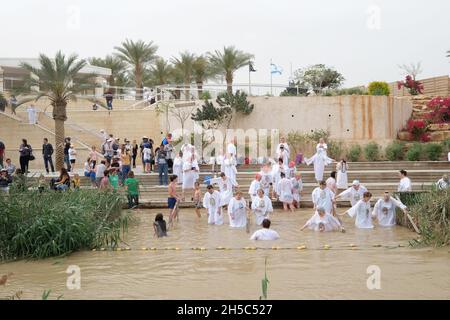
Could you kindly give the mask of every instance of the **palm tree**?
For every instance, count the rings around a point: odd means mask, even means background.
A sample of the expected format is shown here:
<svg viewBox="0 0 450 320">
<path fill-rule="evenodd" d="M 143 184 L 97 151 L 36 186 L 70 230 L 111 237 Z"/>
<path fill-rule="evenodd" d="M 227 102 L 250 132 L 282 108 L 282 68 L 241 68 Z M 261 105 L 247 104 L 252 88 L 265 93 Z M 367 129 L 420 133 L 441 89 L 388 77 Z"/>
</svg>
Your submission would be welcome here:
<svg viewBox="0 0 450 320">
<path fill-rule="evenodd" d="M 226 80 L 227 84 L 227 89 L 228 93 L 232 94 L 232 85 L 234 72 L 243 67 L 248 65 L 249 62 L 254 56 L 251 54 L 238 50 L 233 46 L 223 47 L 223 52 L 216 50 L 212 53 L 208 53 L 208 57 L 211 65 L 216 72 L 224 76 Z"/>
<path fill-rule="evenodd" d="M 93 57 L 88 59 L 89 63 L 94 66 L 102 67 L 107 68 L 111 70 L 111 76 L 108 83 L 112 86 L 117 86 L 119 82 L 122 82 L 124 77 L 127 66 L 125 62 L 117 57 L 112 55 L 108 55 L 104 58 L 99 58 Z"/>
<path fill-rule="evenodd" d="M 202 95 L 203 91 L 203 86 L 204 82 L 213 77 L 215 74 L 214 70 L 211 67 L 207 58 L 203 56 L 198 56 L 194 62 L 193 67 L 193 76 L 198 88 L 198 94 L 199 98 Z"/>
<path fill-rule="evenodd" d="M 151 74 L 151 81 L 153 85 L 161 85 L 168 84 L 170 81 L 173 75 L 173 68 L 168 61 L 162 58 L 158 58 L 153 65 L 150 70 Z"/>
<path fill-rule="evenodd" d="M 195 54 L 190 53 L 186 51 L 180 54 L 180 58 L 173 58 L 172 63 L 174 64 L 175 72 L 178 73 L 182 80 L 185 87 L 185 95 L 186 99 L 189 99 L 189 88 L 192 81 L 193 73 L 193 66 L 196 59 Z"/>
<path fill-rule="evenodd" d="M 120 47 L 115 47 L 115 50 L 117 50 L 116 56 L 123 61 L 128 64 L 129 68 L 131 68 L 132 74 L 134 75 L 134 79 L 135 87 L 141 92 L 137 96 L 138 98 L 142 98 L 143 80 L 144 74 L 149 64 L 151 64 L 156 58 L 156 53 L 158 46 L 151 41 L 147 43 L 141 40 L 135 42 L 132 40 L 126 39 L 121 45 Z"/>
<path fill-rule="evenodd" d="M 21 63 L 21 67 L 28 71 L 29 75 L 25 77 L 23 87 L 16 90 L 19 97 L 18 103 L 14 110 L 25 103 L 32 101 L 36 101 L 44 97 L 50 99 L 50 104 L 53 108 L 53 117 L 55 125 L 56 166 L 58 170 L 62 168 L 64 164 L 64 144 L 65 132 L 64 123 L 67 119 L 66 107 L 69 101 L 75 101 L 78 94 L 88 89 L 93 89 L 95 86 L 94 79 L 95 75 L 80 75 L 79 72 L 86 64 L 86 60 L 78 60 L 78 56 L 74 54 L 67 57 L 59 50 L 53 60 L 44 54 L 40 54 L 39 59 L 40 68 L 36 68 L 27 63 Z M 93 99 L 86 98 L 87 100 L 94 101 Z M 103 106 L 102 104 L 97 101 L 96 102 Z"/>
</svg>

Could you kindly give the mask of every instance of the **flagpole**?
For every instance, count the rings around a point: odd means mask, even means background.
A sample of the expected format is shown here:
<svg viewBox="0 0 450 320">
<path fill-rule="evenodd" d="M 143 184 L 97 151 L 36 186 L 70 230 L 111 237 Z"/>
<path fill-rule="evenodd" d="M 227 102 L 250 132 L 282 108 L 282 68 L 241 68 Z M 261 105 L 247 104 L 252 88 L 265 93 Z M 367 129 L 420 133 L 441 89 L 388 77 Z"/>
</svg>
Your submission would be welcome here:
<svg viewBox="0 0 450 320">
<path fill-rule="evenodd" d="M 273 76 L 272 71 L 272 59 L 270 59 L 270 89 L 271 95 L 273 94 L 272 91 L 273 93 L 272 88 L 272 74 Z"/>
<path fill-rule="evenodd" d="M 251 96 L 251 69 L 250 71 L 251 62 L 249 62 L 249 96 Z"/>
</svg>

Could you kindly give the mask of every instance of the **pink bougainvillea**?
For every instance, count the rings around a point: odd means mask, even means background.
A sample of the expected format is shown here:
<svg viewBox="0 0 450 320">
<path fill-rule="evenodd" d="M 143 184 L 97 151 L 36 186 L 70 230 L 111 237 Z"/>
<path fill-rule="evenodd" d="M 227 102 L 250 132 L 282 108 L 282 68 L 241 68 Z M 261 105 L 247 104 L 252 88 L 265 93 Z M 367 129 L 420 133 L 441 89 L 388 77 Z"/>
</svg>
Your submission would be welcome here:
<svg viewBox="0 0 450 320">
<path fill-rule="evenodd" d="M 412 134 L 415 140 L 419 140 L 427 139 L 425 135 L 427 135 L 428 124 L 423 120 L 417 120 L 411 119 L 407 121 L 406 130 Z"/>
<path fill-rule="evenodd" d="M 404 81 L 398 81 L 397 84 L 399 90 L 403 87 L 407 88 L 409 93 L 412 95 L 416 95 L 421 94 L 423 93 L 424 87 L 422 83 L 414 79 L 409 75 L 407 75 Z"/>
<path fill-rule="evenodd" d="M 446 123 L 450 122 L 450 97 L 443 98 L 441 97 L 437 97 L 433 99 L 427 104 L 427 108 L 431 111 L 428 115 L 428 120 L 429 118 L 430 122 L 439 124 L 440 123 Z"/>
</svg>

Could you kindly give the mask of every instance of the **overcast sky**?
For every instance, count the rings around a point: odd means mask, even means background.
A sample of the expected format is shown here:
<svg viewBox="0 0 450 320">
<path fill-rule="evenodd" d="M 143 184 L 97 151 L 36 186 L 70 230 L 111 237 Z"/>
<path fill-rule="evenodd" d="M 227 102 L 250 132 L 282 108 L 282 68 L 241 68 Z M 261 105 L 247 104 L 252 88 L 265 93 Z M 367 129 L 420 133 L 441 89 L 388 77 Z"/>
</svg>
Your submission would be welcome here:
<svg viewBox="0 0 450 320">
<path fill-rule="evenodd" d="M 15 0 L 2 3 L 0 25 L 2 45 L 0 49 L 0 57 L 34 57 L 41 53 L 52 55 L 60 49 L 67 53 L 77 52 L 81 57 L 102 56 L 112 52 L 114 47 L 126 38 L 153 41 L 159 46 L 158 55 L 169 58 L 185 50 L 200 54 L 230 45 L 255 55 L 255 65 L 257 72 L 252 74 L 252 83 L 270 83 L 270 60 L 284 69 L 283 75 L 273 77 L 273 83 L 284 84 L 289 80 L 291 65 L 295 69 L 317 63 L 323 63 L 334 67 L 346 77 L 345 86 L 363 85 L 374 80 L 395 81 L 400 79 L 399 64 L 422 61 L 423 71 L 421 78 L 443 75 L 448 75 L 450 71 L 450 58 L 446 58 L 446 51 L 450 49 L 450 1 L 442 0 L 281 0 L 274 1 L 258 0 L 155 0 L 149 1 L 127 0 Z M 246 67 L 236 74 L 236 82 L 248 82 L 248 73 Z"/>
</svg>

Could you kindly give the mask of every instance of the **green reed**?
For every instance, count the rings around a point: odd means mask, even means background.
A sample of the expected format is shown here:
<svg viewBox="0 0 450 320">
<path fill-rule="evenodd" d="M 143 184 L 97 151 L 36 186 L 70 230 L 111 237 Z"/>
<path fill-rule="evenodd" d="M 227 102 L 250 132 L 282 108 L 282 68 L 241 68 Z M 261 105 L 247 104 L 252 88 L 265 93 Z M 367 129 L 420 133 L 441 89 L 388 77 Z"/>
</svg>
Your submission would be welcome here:
<svg viewBox="0 0 450 320">
<path fill-rule="evenodd" d="M 38 190 L 12 190 L 9 196 L 0 195 L 0 260 L 7 260 L 25 258 L 42 258 L 65 255 L 74 251 L 104 246 L 116 246 L 120 243 L 123 233 L 127 230 L 129 217 L 122 210 L 125 198 L 118 193 L 95 190 L 83 190 L 60 192 L 56 192 L 52 190 L 39 191 Z"/>
</svg>

